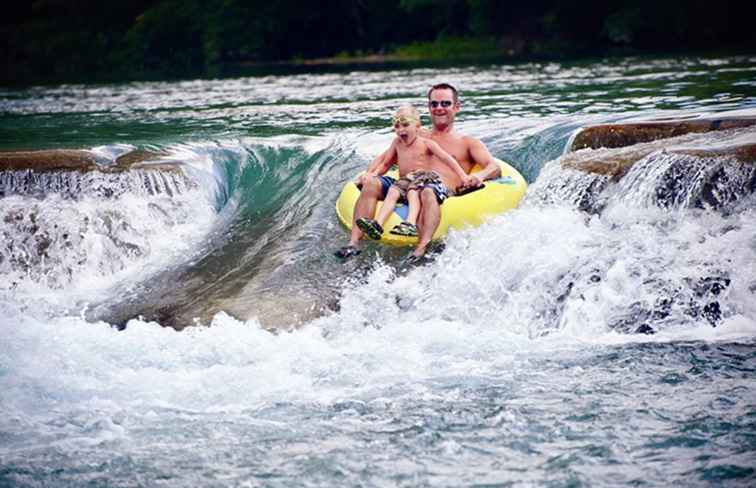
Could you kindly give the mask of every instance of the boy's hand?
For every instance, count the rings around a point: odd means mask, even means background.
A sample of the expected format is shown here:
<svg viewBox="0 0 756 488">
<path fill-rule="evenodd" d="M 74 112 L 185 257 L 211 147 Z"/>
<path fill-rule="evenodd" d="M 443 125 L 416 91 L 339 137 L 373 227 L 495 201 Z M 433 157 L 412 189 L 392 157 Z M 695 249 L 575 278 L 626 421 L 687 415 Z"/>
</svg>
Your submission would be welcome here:
<svg viewBox="0 0 756 488">
<path fill-rule="evenodd" d="M 477 176 L 473 175 L 465 175 L 459 188 L 462 189 L 472 188 L 476 188 L 482 186 L 482 182 Z"/>
</svg>

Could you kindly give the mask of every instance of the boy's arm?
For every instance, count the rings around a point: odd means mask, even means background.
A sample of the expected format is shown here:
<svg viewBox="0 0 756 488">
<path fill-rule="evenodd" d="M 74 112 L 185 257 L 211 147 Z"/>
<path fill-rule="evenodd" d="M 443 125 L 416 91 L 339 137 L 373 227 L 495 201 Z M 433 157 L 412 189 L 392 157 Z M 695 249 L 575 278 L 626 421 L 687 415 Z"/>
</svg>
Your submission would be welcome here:
<svg viewBox="0 0 756 488">
<path fill-rule="evenodd" d="M 457 161 L 434 141 L 430 140 L 426 140 L 428 147 L 435 156 L 436 156 L 454 171 L 461 179 L 465 186 L 469 181 L 469 175 L 467 175 Z"/>
</svg>

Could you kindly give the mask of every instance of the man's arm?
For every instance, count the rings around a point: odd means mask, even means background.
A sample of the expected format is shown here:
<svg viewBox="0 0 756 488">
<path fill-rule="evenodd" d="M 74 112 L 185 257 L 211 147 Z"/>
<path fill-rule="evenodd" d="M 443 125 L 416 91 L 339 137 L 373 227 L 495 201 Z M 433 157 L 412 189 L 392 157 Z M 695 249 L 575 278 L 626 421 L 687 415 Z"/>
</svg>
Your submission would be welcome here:
<svg viewBox="0 0 756 488">
<path fill-rule="evenodd" d="M 470 160 L 482 168 L 476 174 L 471 174 L 470 177 L 475 182 L 464 186 L 478 187 L 482 185 L 484 180 L 501 177 L 501 168 L 483 143 L 473 137 L 464 137 L 467 144 L 467 150 L 470 154 Z"/>
<path fill-rule="evenodd" d="M 473 176 L 478 177 L 481 181 L 498 177 L 500 176 L 500 167 L 483 143 L 479 140 L 475 138 L 469 137 L 469 151 L 472 161 L 483 169 Z"/>
</svg>

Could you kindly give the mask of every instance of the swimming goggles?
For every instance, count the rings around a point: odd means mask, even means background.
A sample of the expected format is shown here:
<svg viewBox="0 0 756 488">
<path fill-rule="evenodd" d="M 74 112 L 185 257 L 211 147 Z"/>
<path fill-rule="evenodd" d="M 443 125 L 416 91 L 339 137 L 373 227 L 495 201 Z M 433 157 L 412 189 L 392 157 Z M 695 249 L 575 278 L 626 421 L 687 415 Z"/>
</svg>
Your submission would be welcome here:
<svg viewBox="0 0 756 488">
<path fill-rule="evenodd" d="M 415 123 L 419 122 L 419 118 L 411 115 L 406 115 L 396 115 L 392 117 L 392 125 L 395 126 L 398 124 L 405 125 L 411 125 L 414 121 Z"/>
</svg>

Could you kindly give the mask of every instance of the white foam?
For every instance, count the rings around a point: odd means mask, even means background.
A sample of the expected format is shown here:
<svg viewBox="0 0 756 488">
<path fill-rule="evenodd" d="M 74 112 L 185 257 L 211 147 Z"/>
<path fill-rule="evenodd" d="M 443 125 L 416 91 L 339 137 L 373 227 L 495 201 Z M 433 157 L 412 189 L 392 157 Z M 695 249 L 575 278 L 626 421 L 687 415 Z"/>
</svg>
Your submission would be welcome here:
<svg viewBox="0 0 756 488">
<path fill-rule="evenodd" d="M 49 195 L 42 201 L 22 196 L 8 196 L 3 199 L 2 214 L 7 216 L 0 226 L 5 234 L 12 239 L 0 267 L 5 276 L 0 291 L 8 300 L 17 301 L 31 300 L 70 310 L 70 305 L 104 297 L 111 286 L 131 280 L 145 279 L 155 272 L 190 257 L 212 225 L 216 215 L 199 190 L 194 190 L 178 195 L 135 195 L 128 192 L 111 199 L 88 197 L 76 200 L 63 198 L 55 194 Z"/>
</svg>

